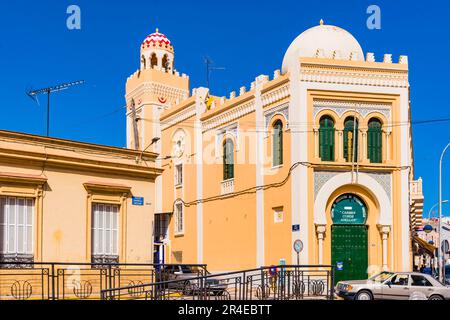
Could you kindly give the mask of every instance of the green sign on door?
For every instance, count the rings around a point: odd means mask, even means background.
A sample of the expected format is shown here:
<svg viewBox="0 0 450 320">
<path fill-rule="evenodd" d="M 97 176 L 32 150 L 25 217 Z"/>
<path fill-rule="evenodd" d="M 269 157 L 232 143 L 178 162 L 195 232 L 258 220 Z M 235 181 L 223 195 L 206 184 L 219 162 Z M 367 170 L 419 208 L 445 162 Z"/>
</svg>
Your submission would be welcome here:
<svg viewBox="0 0 450 320">
<path fill-rule="evenodd" d="M 354 195 L 346 194 L 338 198 L 333 205 L 331 214 L 334 225 L 365 225 L 367 218 L 367 212 L 366 207 L 360 199 Z"/>
</svg>

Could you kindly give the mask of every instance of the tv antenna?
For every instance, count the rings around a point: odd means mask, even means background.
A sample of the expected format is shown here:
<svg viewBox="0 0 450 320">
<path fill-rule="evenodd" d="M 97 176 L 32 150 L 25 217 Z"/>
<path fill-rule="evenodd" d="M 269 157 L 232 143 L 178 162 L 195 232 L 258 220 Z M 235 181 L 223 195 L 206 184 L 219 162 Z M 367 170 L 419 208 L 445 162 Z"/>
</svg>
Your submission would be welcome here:
<svg viewBox="0 0 450 320">
<path fill-rule="evenodd" d="M 226 68 L 222 67 L 216 67 L 215 68 L 214 63 L 207 55 L 206 57 L 205 55 L 204 60 L 206 67 L 206 84 L 207 88 L 210 88 L 210 80 L 211 72 L 217 70 L 226 70 Z"/>
<path fill-rule="evenodd" d="M 38 95 L 43 94 L 47 94 L 47 122 L 46 127 L 47 137 L 49 137 L 50 107 L 50 96 L 52 93 L 62 91 L 74 86 L 81 85 L 85 83 L 84 79 L 79 81 L 76 81 L 68 83 L 65 83 L 50 87 L 37 90 L 30 90 L 25 93 L 39 105 Z"/>
</svg>

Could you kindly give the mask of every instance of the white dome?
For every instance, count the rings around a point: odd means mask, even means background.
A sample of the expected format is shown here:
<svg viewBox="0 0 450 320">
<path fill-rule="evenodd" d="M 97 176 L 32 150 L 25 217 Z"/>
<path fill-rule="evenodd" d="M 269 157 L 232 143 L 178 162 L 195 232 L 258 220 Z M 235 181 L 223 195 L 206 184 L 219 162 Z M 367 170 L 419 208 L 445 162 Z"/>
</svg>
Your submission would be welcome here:
<svg viewBox="0 0 450 320">
<path fill-rule="evenodd" d="M 324 25 L 322 20 L 320 25 L 309 29 L 300 34 L 291 44 L 285 54 L 282 67 L 283 74 L 287 72 L 298 62 L 298 58 L 303 57 L 315 57 L 330 58 L 348 60 L 364 60 L 364 53 L 358 41 L 347 31 L 338 27 L 330 25 Z"/>
</svg>

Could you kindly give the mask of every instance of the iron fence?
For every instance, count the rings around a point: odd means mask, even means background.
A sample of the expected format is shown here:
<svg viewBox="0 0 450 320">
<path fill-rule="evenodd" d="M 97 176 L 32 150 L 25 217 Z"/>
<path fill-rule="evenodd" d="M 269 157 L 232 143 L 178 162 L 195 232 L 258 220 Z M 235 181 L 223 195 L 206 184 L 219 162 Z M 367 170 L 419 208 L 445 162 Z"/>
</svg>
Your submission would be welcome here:
<svg viewBox="0 0 450 320">
<path fill-rule="evenodd" d="M 102 291 L 123 287 L 133 287 L 148 283 L 152 283 L 165 280 L 161 275 L 161 270 L 171 265 L 139 264 L 132 264 L 60 263 L 9 262 L 0 264 L 0 300 L 100 300 Z M 202 271 L 198 276 L 206 274 L 206 265 L 185 265 Z"/>
<path fill-rule="evenodd" d="M 288 300 L 321 299 L 334 300 L 334 266 L 277 266 L 217 274 L 208 274 L 184 278 L 170 277 L 166 280 L 149 283 L 102 290 L 101 295 L 102 300 Z"/>
</svg>

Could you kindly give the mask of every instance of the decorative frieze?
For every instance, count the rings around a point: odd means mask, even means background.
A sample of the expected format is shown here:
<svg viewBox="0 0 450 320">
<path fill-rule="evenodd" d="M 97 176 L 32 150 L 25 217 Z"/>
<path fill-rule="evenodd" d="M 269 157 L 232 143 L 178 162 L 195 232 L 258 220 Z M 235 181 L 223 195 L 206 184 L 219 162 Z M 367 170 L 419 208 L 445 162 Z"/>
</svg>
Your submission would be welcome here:
<svg viewBox="0 0 450 320">
<path fill-rule="evenodd" d="M 305 82 L 312 82 L 338 84 L 359 85 L 384 87 L 407 88 L 409 87 L 408 75 L 407 72 L 369 72 L 371 71 L 361 72 L 358 70 L 344 69 L 338 68 L 330 69 L 302 66 L 300 73 L 300 81 Z"/>
<path fill-rule="evenodd" d="M 232 108 L 231 109 L 203 122 L 202 127 L 202 131 L 205 132 L 212 129 L 233 121 L 246 115 L 254 111 L 255 111 L 255 101 L 254 100 Z"/>
<path fill-rule="evenodd" d="M 164 120 L 161 124 L 161 129 L 164 130 L 191 117 L 193 117 L 196 113 L 196 105 L 192 104 L 190 107 L 186 108 L 172 116 Z"/>
<path fill-rule="evenodd" d="M 289 103 L 284 103 L 282 104 L 274 107 L 268 110 L 264 113 L 265 123 L 265 127 L 267 131 L 269 129 L 268 128 L 270 121 L 273 117 L 274 115 L 279 114 L 283 115 L 287 122 L 287 127 L 289 127 Z"/>
<path fill-rule="evenodd" d="M 290 87 L 289 83 L 280 87 L 262 94 L 262 98 L 261 96 L 263 107 L 264 107 L 271 104 L 281 100 L 289 96 L 290 94 Z"/>
<path fill-rule="evenodd" d="M 314 119 L 322 110 L 331 110 L 335 112 L 340 118 L 346 111 L 354 110 L 358 113 L 363 117 L 365 117 L 369 114 L 374 112 L 378 112 L 384 115 L 388 121 L 391 121 L 392 110 L 391 109 L 391 104 L 381 103 L 353 102 L 349 101 L 323 100 L 315 100 L 313 104 Z"/>
<path fill-rule="evenodd" d="M 163 97 L 168 100 L 175 102 L 176 101 L 183 101 L 189 97 L 189 91 L 170 86 L 164 84 L 153 82 L 145 82 L 126 95 L 126 100 L 128 104 L 132 97 L 135 97 L 141 95 L 144 93 L 149 93 L 154 95 L 158 97 Z"/>
<path fill-rule="evenodd" d="M 337 172 L 331 171 L 314 171 L 314 193 L 315 199 L 322 188 L 329 180 L 338 175 L 343 173 L 336 171 Z M 360 173 L 363 173 L 369 176 L 378 182 L 382 187 L 385 191 L 389 199 L 391 200 L 392 181 L 392 177 L 390 173 L 380 172 L 381 173 L 366 172 L 360 171 Z"/>
</svg>

